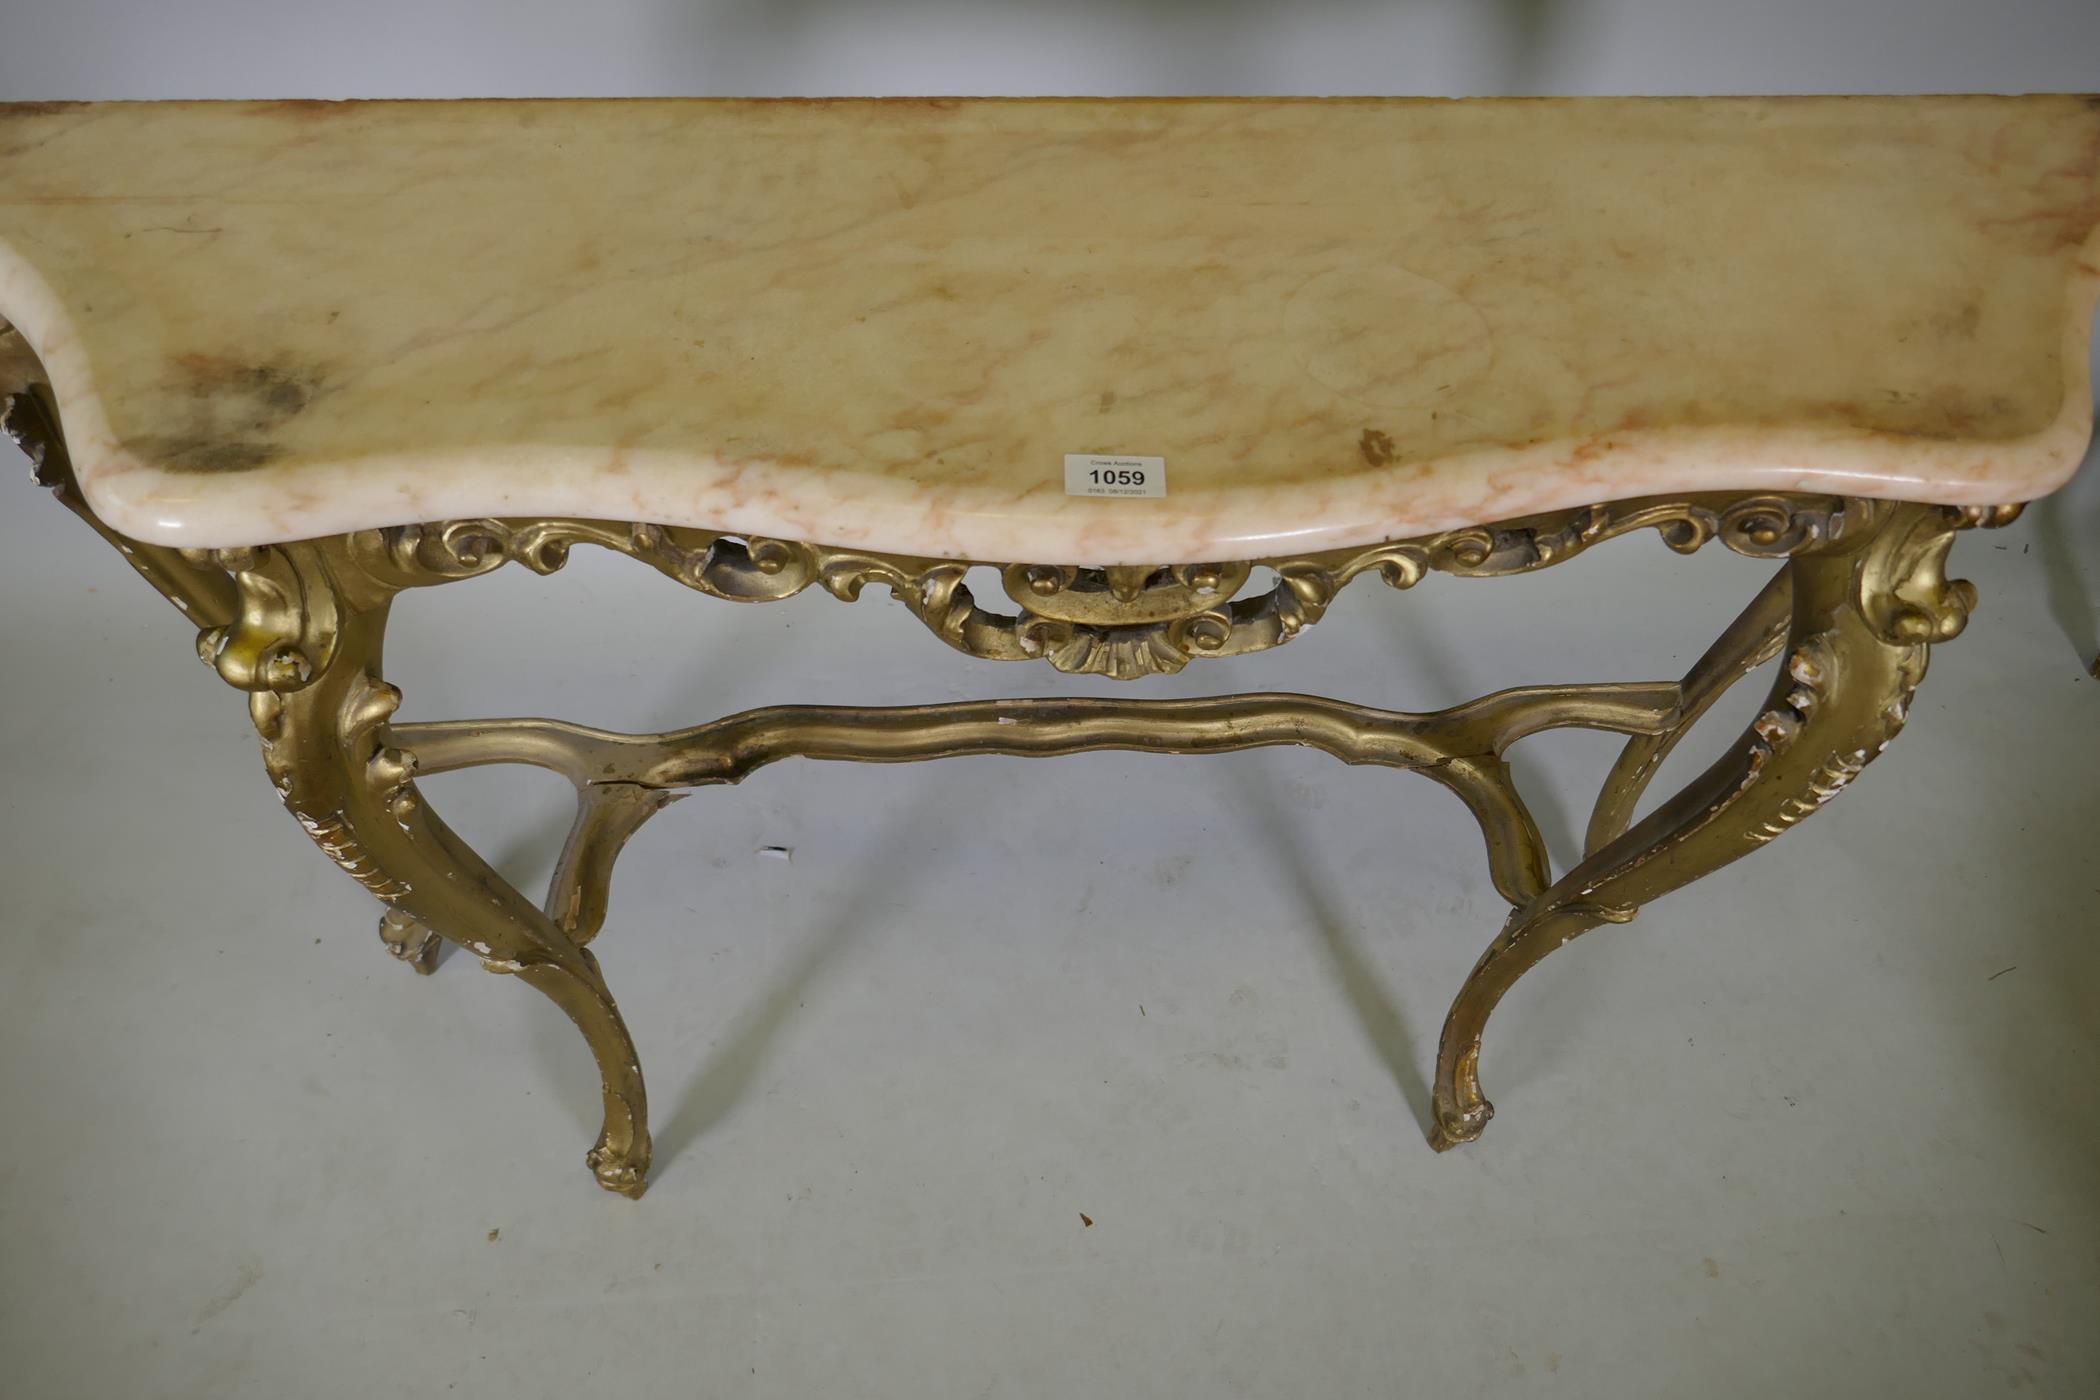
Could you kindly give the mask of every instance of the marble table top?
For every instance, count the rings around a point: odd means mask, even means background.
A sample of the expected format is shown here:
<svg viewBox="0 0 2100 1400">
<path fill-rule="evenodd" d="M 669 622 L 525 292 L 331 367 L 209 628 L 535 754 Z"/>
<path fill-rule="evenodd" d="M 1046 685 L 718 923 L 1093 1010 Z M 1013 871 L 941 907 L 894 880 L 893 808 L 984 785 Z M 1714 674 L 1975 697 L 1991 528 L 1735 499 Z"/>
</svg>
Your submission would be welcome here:
<svg viewBox="0 0 2100 1400">
<path fill-rule="evenodd" d="M 2087 341 L 2100 288 L 2100 98 L 2063 96 L 1604 100 L 1035 100 L 286 102 L 0 105 L 0 309 L 43 363 L 87 499 L 117 530 L 157 543 L 228 546 L 460 516 L 556 514 L 684 524 L 912 554 L 1083 565 L 1236 559 L 1359 543 L 1629 496 L 1688 490 L 1793 489 L 1976 504 L 2033 498 L 2064 483 L 2091 435 Z M 1067 461 L 1157 458 L 1163 496 L 1069 495 Z"/>
</svg>

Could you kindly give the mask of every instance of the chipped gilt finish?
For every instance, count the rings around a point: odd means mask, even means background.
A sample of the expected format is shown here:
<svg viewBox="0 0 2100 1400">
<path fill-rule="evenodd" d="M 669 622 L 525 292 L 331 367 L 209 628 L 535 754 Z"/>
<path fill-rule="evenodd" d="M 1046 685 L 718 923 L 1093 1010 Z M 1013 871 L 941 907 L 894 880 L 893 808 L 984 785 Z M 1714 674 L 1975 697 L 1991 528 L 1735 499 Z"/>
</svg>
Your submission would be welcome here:
<svg viewBox="0 0 2100 1400">
<path fill-rule="evenodd" d="M 1944 571 L 1959 531 L 2003 523 L 2073 472 L 2091 433 L 2085 346 L 2100 275 L 2100 102 L 2043 97 L 1600 101 L 1048 101 L 65 104 L 0 108 L 0 386 L 8 426 L 46 484 L 192 620 L 203 660 L 247 698 L 272 783 L 317 846 L 382 902 L 386 946 L 425 972 L 443 939 L 539 989 L 574 1018 L 601 1067 L 606 1122 L 588 1161 L 602 1186 L 639 1195 L 650 1157 L 642 1072 L 592 943 L 621 845 L 678 794 L 793 756 L 871 761 L 1116 749 L 1197 754 L 1284 743 L 1428 775 L 1473 811 L 1510 918 L 1456 996 L 1438 1051 L 1434 1144 L 1473 1139 L 1492 1113 L 1477 1080 L 1482 1029 L 1501 995 L 1545 953 L 1783 835 L 1854 780 L 1900 729 L 1932 646 L 1961 632 L 1976 596 Z M 782 706 L 639 737 L 538 718 L 399 723 L 380 648 L 395 595 L 516 565 L 549 574 L 581 543 L 623 553 L 712 598 L 745 602 L 882 588 L 951 649 L 1128 681 L 1279 646 L 1318 621 L 1345 584 L 1530 574 L 1617 537 L 1649 532 L 1686 555 L 1711 542 L 1776 564 L 1767 586 L 1679 681 L 1526 686 L 1425 715 L 1276 692 L 1197 699 L 992 700 L 905 708 Z M 417 777 L 497 762 L 545 766 L 576 785 L 576 817 L 544 904 L 509 886 L 428 806 Z M 1574 868 L 1556 875 L 1504 757 L 1523 736 L 1567 725 L 1626 735 Z M 1731 684 L 1778 656 L 1777 678 L 1756 720 L 1701 776 L 1635 823 L 1634 806 L 1673 745 Z M 1064 494 L 1065 452 L 1163 455 L 1165 497 L 1098 500 Z M 978 599 L 964 581 L 972 563 L 996 563 L 1003 597 Z"/>
</svg>

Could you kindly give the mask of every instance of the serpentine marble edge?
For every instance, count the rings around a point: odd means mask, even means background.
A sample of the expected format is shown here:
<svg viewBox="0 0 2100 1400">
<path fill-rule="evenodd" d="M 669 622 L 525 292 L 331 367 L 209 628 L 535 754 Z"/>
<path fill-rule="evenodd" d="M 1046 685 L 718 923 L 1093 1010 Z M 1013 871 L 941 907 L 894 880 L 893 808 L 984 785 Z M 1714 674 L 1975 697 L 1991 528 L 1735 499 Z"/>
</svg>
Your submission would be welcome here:
<svg viewBox="0 0 2100 1400">
<path fill-rule="evenodd" d="M 2100 282 L 2100 98 L 2045 96 L 1604 100 L 1031 100 L 276 102 L 0 105 L 0 305 L 48 374 L 86 499 L 117 531 L 154 544 L 244 546 L 407 522 L 496 514 L 649 520 L 916 555 L 1079 564 L 1176 563 L 1338 547 L 1664 491 L 1795 490 L 1965 505 L 2033 499 L 2075 471 L 2092 431 L 2086 348 Z M 1064 494 L 1065 453 L 1149 454 L 1166 459 L 1164 499 L 1087 499 Z"/>
</svg>

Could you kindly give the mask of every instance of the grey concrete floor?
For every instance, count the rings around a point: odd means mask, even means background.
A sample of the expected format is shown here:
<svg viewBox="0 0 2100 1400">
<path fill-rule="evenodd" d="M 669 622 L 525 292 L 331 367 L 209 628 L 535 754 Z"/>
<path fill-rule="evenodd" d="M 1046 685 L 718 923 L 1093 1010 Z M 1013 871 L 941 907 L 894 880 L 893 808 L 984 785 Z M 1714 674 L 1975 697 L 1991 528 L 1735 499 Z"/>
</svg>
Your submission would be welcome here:
<svg viewBox="0 0 2100 1400">
<path fill-rule="evenodd" d="M 1428 1072 L 1445 1003 L 1501 918 L 1470 819 L 1432 784 L 1289 750 L 1210 758 L 963 759 L 910 767 L 786 764 L 672 807 L 630 848 L 600 952 L 651 1074 L 659 1149 L 653 1188 L 639 1204 L 599 1193 L 580 1162 L 595 1128 L 595 1074 L 569 1023 L 529 989 L 458 956 L 421 980 L 381 953 L 372 900 L 318 855 L 272 799 L 238 698 L 190 658 L 186 626 L 106 549 L 18 477 L 0 505 L 0 770 L 6 773 L 0 935 L 0 1392 L 10 1397 L 560 1395 L 599 1385 L 637 1396 L 1939 1396 L 2100 1394 L 2100 685 L 2082 674 L 2100 612 L 2100 472 L 2065 496 L 1956 549 L 1985 602 L 1968 634 L 1937 652 L 1907 732 L 1843 799 L 1765 852 L 1553 956 L 1517 989 L 1491 1028 L 1483 1074 L 1502 1113 L 1479 1144 L 1438 1157 L 1424 1143 Z M 628 729 L 671 727 L 758 703 L 1137 691 L 954 656 L 887 600 L 737 607 L 692 596 L 630 561 L 585 553 L 552 579 L 515 572 L 411 597 L 398 618 L 392 668 L 414 717 L 545 712 Z M 1642 536 L 1527 580 L 1355 584 L 1330 620 L 1279 653 L 1195 666 L 1143 694 L 1289 687 L 1420 709 L 1521 680 L 1675 677 L 1754 587 L 1763 567 L 1713 549 L 1685 560 Z M 522 882 L 541 882 L 567 819 L 563 784 L 536 772 L 431 779 L 433 803 Z M 1564 861 L 1614 746 L 1598 736 L 1527 740 L 1521 769 Z M 1755 708 L 1751 684 L 1705 725 L 1661 785 L 1687 777 Z"/>
</svg>

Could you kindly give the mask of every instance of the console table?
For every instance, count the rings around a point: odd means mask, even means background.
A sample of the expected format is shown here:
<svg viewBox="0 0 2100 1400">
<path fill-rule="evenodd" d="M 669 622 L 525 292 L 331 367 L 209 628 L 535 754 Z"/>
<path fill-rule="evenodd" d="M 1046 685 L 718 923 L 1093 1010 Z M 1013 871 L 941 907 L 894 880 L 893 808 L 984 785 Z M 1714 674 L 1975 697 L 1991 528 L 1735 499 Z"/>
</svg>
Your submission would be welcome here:
<svg viewBox="0 0 2100 1400">
<path fill-rule="evenodd" d="M 1854 780 L 1899 731 L 1932 646 L 1961 632 L 1976 596 L 1944 568 L 1959 531 L 2001 523 L 2074 472 L 2092 429 L 2085 346 L 2100 285 L 2100 98 L 2044 96 L 1625 100 L 1027 100 L 104 103 L 0 106 L 0 393 L 39 477 L 190 619 L 203 660 L 247 698 L 271 782 L 314 843 L 382 902 L 385 946 L 423 972 L 443 939 L 549 996 L 578 1024 L 602 1072 L 605 1124 L 587 1160 L 601 1186 L 638 1196 L 651 1157 L 642 1071 L 592 944 L 621 845 L 676 794 L 792 756 L 894 762 L 962 754 L 1203 753 L 1288 743 L 1427 775 L 1471 809 L 1510 916 L 1456 996 L 1437 1055 L 1434 1144 L 1476 1138 L 1492 1113 L 1477 1076 L 1484 1023 L 1517 977 L 1555 948 L 1780 837 Z M 515 564 L 550 573 L 581 543 L 626 554 L 713 598 L 758 603 L 817 587 L 847 601 L 880 584 L 950 649 L 1130 681 L 1288 643 L 1360 574 L 1406 590 L 1428 578 L 1524 575 L 1646 530 L 1686 555 L 1709 543 L 1776 562 L 1769 582 L 1681 679 L 1526 686 L 1427 714 L 1279 692 L 1208 698 L 991 700 L 900 708 L 782 705 L 649 736 L 532 717 L 400 722 L 381 647 L 394 597 Z M 544 903 L 525 897 L 447 828 L 418 788 L 418 776 L 501 762 L 543 766 L 575 783 L 577 814 Z M 1557 875 L 1504 757 L 1524 736 L 1566 725 L 1625 735 L 1577 865 Z M 1636 822 L 1635 805 L 1666 754 L 1727 687 L 1775 655 L 1784 661 L 1757 719 L 1695 780 Z M 992 563 L 1003 597 L 976 597 L 965 573 Z"/>
</svg>

